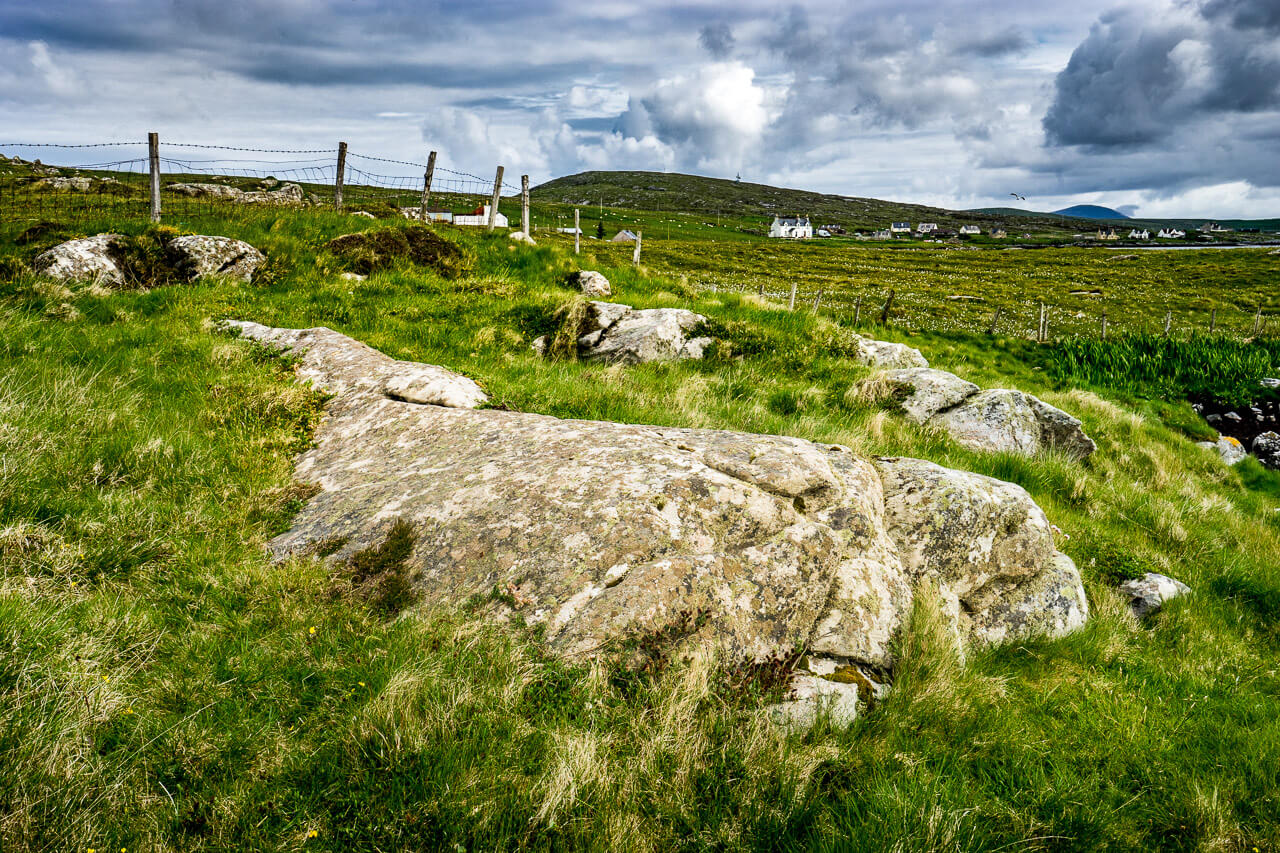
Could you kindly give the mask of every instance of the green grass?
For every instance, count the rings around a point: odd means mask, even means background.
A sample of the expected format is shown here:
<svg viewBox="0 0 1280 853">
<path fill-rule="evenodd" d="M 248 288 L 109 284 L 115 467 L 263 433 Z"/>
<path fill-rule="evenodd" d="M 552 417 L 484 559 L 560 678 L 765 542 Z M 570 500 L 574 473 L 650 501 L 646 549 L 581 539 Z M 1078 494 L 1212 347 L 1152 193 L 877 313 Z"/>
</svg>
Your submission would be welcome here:
<svg viewBox="0 0 1280 853">
<path fill-rule="evenodd" d="M 462 229 L 439 229 L 475 259 L 456 280 L 400 260 L 359 283 L 340 279 L 343 262 L 323 247 L 336 236 L 378 225 L 328 212 L 258 211 L 235 219 L 172 223 L 246 239 L 270 255 L 273 273 L 254 284 L 202 282 L 120 293 L 45 283 L 21 272 L 0 278 L 0 839 L 3 850 L 781 849 L 786 850 L 1268 850 L 1280 848 L 1280 525 L 1275 474 L 1250 465 L 1233 471 L 1183 434 L 1193 417 L 1186 403 L 1069 387 L 1047 374 L 1035 346 L 1017 336 L 877 330 L 921 347 L 933 363 L 986 386 L 1018 386 L 1078 415 L 1100 448 L 1089 462 L 972 453 L 849 392 L 866 371 L 848 359 L 852 331 L 847 313 L 787 312 L 744 292 L 710 292 L 708 277 L 734 278 L 773 247 L 724 247 L 646 252 L 647 269 L 632 269 L 625 251 L 595 246 L 577 261 L 560 245 L 530 249 Z M 1094 617 L 1077 635 L 955 656 L 926 594 L 903 636 L 893 692 L 848 730 L 786 736 L 759 715 L 760 697 L 713 659 L 666 666 L 632 679 L 605 665 L 575 667 L 546 656 L 532 637 L 428 607 L 401 618 L 395 540 L 332 572 L 313 558 L 271 564 L 262 547 L 306 500 L 310 487 L 292 482 L 292 457 L 307 445 L 324 400 L 291 381 L 288 362 L 212 330 L 226 316 L 286 327 L 330 326 L 398 357 L 444 365 L 479 380 L 499 404 L 552 415 L 787 434 L 847 445 L 862 453 L 907 454 L 1020 483 L 1065 533 L 1059 543 L 1081 565 Z M 685 305 L 706 314 L 729 343 L 707 362 L 616 367 L 534 357 L 528 346 L 575 297 L 561 283 L 577 263 L 606 273 L 619 300 L 641 307 Z M 951 265 L 947 252 L 901 254 L 795 247 L 770 257 L 776 277 L 839 274 L 826 263 L 918 279 L 920 291 L 1004 292 L 1031 299 L 1093 269 L 1085 253 L 980 253 Z M 1265 260 L 1164 258 L 1117 272 L 1108 286 L 1136 294 L 1177 272 L 1170 300 L 1203 299 L 1211 279 L 1227 290 L 1263 289 Z M 1146 569 L 1170 573 L 1196 590 L 1141 626 L 1129 619 L 1113 584 Z M 19 223 L 0 226 L 0 257 L 22 256 Z M 144 227 L 87 218 L 75 228 L 143 234 Z M 1136 315 L 1163 314 L 1133 298 Z"/>
</svg>

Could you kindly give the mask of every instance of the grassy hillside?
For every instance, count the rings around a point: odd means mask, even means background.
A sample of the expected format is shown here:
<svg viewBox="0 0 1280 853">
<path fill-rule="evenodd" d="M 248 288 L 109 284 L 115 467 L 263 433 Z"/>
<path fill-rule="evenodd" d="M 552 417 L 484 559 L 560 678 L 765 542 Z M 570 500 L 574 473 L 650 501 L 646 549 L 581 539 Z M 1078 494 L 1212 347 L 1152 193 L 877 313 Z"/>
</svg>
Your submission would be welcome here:
<svg viewBox="0 0 1280 853">
<path fill-rule="evenodd" d="M 846 312 L 785 311 L 750 294 L 711 292 L 700 278 L 733 255 L 696 255 L 702 270 L 678 271 L 674 252 L 661 268 L 635 270 L 616 248 L 592 244 L 576 259 L 561 245 L 515 248 L 504 236 L 440 228 L 475 256 L 474 271 L 450 280 L 404 262 L 353 283 L 323 244 L 333 236 L 383 225 L 323 211 L 260 211 L 232 219 L 172 223 L 242 238 L 268 252 L 269 269 L 252 284 L 208 281 L 124 293 L 44 282 L 23 269 L 42 242 L 14 242 L 24 225 L 0 224 L 0 847 L 6 850 L 376 850 L 615 849 L 638 850 L 1270 850 L 1280 848 L 1280 520 L 1280 478 L 1250 462 L 1232 470 L 1191 442 L 1200 426 L 1186 403 L 1094 387 L 1056 385 L 1041 349 L 1014 335 L 874 333 L 920 346 L 933 363 L 987 386 L 1018 386 L 1078 415 L 1100 448 L 1088 462 L 973 453 L 850 390 L 867 371 L 850 361 L 851 323 Z M 287 526 L 309 490 L 292 479 L 292 456 L 307 445 L 324 401 L 291 379 L 288 361 L 213 331 L 212 321 L 228 316 L 288 327 L 330 326 L 398 357 L 444 365 L 479 380 L 501 405 L 554 415 L 785 434 L 847 445 L 862 453 L 914 455 L 1023 484 L 1044 508 L 1083 573 L 1094 617 L 1079 634 L 956 656 L 924 598 L 903 638 L 893 692 L 849 729 L 788 736 L 759 715 L 761 700 L 728 677 L 726 662 L 679 663 L 639 676 L 606 664 L 580 668 L 546 657 L 533 636 L 429 608 L 390 619 L 314 558 L 271 564 L 261 544 Z M 621 368 L 536 358 L 528 346 L 573 295 L 559 283 L 576 266 L 604 271 L 620 300 L 640 307 L 687 306 L 708 315 L 728 343 L 712 361 Z M 1129 616 L 1115 582 L 1150 569 L 1188 582 L 1196 592 L 1141 625 Z M 940 290 L 982 290 L 996 266 L 934 267 L 938 254 L 911 273 Z M 1075 257 L 1045 253 L 1019 255 L 1027 299 L 1062 279 Z M 85 219 L 70 230 L 141 232 L 142 225 Z M 773 272 L 787 282 L 789 255 Z"/>
</svg>

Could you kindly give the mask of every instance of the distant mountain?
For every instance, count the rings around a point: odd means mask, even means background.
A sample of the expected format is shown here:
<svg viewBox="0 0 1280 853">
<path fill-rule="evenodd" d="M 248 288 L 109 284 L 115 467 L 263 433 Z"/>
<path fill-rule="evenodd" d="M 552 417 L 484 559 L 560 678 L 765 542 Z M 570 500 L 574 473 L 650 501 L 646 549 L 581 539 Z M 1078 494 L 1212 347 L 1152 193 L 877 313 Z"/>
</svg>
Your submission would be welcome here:
<svg viewBox="0 0 1280 853">
<path fill-rule="evenodd" d="M 1129 217 L 1113 209 L 1095 205 L 1077 205 L 1054 211 L 1055 214 L 1087 219 L 1110 220 L 1128 219 Z"/>
</svg>

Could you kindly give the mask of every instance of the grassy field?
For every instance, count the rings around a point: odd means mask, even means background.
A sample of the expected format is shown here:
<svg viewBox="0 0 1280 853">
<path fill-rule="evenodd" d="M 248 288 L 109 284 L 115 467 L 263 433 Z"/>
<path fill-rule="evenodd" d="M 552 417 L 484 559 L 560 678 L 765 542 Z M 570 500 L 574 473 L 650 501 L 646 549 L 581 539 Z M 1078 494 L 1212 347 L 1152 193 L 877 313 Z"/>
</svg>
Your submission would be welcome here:
<svg viewBox="0 0 1280 853">
<path fill-rule="evenodd" d="M 125 293 L 43 282 L 23 270 L 41 243 L 14 243 L 26 223 L 0 225 L 0 849 L 33 851 L 545 849 L 1018 850 L 1280 850 L 1280 478 L 1249 461 L 1232 470 L 1191 442 L 1202 427 L 1187 404 L 1105 387 L 1060 385 L 1043 367 L 1044 351 L 1017 335 L 919 331 L 911 292 L 1037 301 L 1085 278 L 1126 300 L 1138 326 L 1164 314 L 1156 296 L 1191 306 L 1238 291 L 1242 304 L 1260 294 L 1275 261 L 1244 252 L 1108 263 L 1075 252 L 824 252 L 826 247 L 646 242 L 644 270 L 630 267 L 629 250 L 595 245 L 577 260 L 561 244 L 519 249 L 499 235 L 440 229 L 475 257 L 473 272 L 452 280 L 403 263 L 359 283 L 343 280 L 327 239 L 378 224 L 330 213 L 263 210 L 231 220 L 171 223 L 246 239 L 269 254 L 269 270 L 252 284 L 207 281 Z M 788 736 L 762 719 L 759 699 L 727 680 L 725 662 L 701 660 L 637 679 L 607 666 L 573 667 L 547 657 L 530 637 L 429 608 L 391 620 L 316 560 L 268 561 L 261 544 L 287 526 L 308 492 L 291 479 L 292 456 L 307 445 L 324 400 L 290 380 L 289 363 L 212 330 L 224 316 L 289 327 L 328 325 L 398 357 L 448 366 L 480 381 L 500 405 L 552 415 L 784 434 L 844 444 L 864 453 L 912 455 L 1022 483 L 1064 532 L 1060 545 L 1081 565 L 1094 617 L 1080 633 L 955 657 L 926 598 L 902 638 L 893 692 L 849 729 Z M 987 386 L 1018 386 L 1078 415 L 1100 448 L 1088 462 L 973 453 L 850 392 L 866 371 L 852 362 L 849 312 L 789 312 L 729 286 L 855 279 L 867 288 L 898 284 L 903 314 L 877 335 L 918 345 L 934 364 Z M 572 295 L 559 281 L 577 265 L 605 272 L 619 300 L 638 306 L 687 306 L 711 316 L 733 348 L 709 362 L 612 367 L 535 358 L 528 346 Z M 1152 569 L 1188 582 L 1195 592 L 1142 625 L 1129 617 L 1114 583 Z M 142 226 L 83 219 L 74 230 L 141 232 Z"/>
</svg>

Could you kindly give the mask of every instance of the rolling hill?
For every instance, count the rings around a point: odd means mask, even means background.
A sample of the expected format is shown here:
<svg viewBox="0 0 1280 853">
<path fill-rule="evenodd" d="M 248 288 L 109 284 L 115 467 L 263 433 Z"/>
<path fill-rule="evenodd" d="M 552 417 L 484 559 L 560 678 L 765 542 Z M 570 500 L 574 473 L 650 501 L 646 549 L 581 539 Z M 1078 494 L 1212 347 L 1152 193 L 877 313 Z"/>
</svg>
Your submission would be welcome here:
<svg viewBox="0 0 1280 853">
<path fill-rule="evenodd" d="M 1056 214 L 1076 218 L 1095 220 L 1121 220 L 1131 218 L 1114 209 L 1096 205 L 1083 204 L 1068 207 L 1054 212 Z"/>
</svg>

